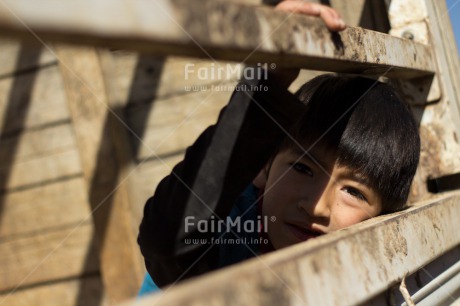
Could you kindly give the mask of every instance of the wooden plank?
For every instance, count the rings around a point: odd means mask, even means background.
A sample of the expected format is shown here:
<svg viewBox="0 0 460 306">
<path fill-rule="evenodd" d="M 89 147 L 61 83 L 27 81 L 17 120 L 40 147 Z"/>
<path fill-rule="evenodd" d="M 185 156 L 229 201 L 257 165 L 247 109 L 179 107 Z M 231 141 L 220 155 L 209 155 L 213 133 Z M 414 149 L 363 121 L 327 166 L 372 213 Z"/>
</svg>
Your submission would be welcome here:
<svg viewBox="0 0 460 306">
<path fill-rule="evenodd" d="M 128 117 L 132 126 L 137 129 L 139 128 L 138 123 L 139 114 L 151 109 L 152 114 L 149 114 L 146 127 L 159 126 L 179 122 L 185 118 L 194 114 L 198 114 L 212 112 L 216 114 L 226 105 L 237 83 L 233 82 L 229 83 L 223 83 L 221 88 L 226 90 L 214 90 L 206 86 L 204 92 L 201 86 L 196 88 L 200 89 L 196 92 L 191 92 L 181 95 L 176 95 L 162 99 L 153 100 L 151 104 L 144 104 L 128 110 Z"/>
<path fill-rule="evenodd" d="M 73 225 L 67 228 L 55 231 L 46 232 L 42 232 L 19 239 L 10 240 L 1 240 L 0 245 L 0 291 L 10 290 L 19 286 L 24 286 L 47 281 L 70 277 L 75 277 L 87 273 L 97 272 L 99 268 L 98 262 L 93 242 L 93 235 L 94 233 L 92 224 L 88 222 L 79 226 Z"/>
<path fill-rule="evenodd" d="M 0 39 L 0 50 L 3 50 L 0 54 L 0 78 L 6 77 L 20 72 L 27 71 L 52 64 L 57 62 L 54 55 L 47 49 L 42 46 L 38 45 L 24 44 L 17 40 L 9 39 Z"/>
<path fill-rule="evenodd" d="M 114 84 L 109 92 L 118 101 L 122 102 L 127 101 L 127 123 L 133 130 L 135 134 L 142 138 L 142 143 L 135 137 L 130 137 L 140 148 L 136 158 L 141 160 L 152 154 L 151 149 L 155 149 L 156 154 L 166 155 L 175 153 L 189 146 L 203 129 L 214 122 L 220 109 L 225 105 L 231 94 L 230 89 L 234 83 L 223 74 L 221 79 L 202 78 L 196 73 L 202 69 L 209 69 L 208 72 L 229 65 L 228 72 L 236 72 L 235 65 L 222 62 L 216 63 L 189 58 L 169 57 L 165 60 L 158 58 L 137 55 L 123 51 L 111 52 L 112 60 L 112 75 L 111 79 Z M 291 90 L 296 90 L 307 81 L 320 73 L 311 71 L 303 70 Z M 192 65 L 195 72 L 188 74 L 188 80 L 185 76 L 186 65 Z M 231 78 L 238 79 L 238 73 L 230 73 Z M 168 141 L 163 141 L 166 136 L 170 137 Z M 187 116 L 193 112 L 192 116 Z"/>
<path fill-rule="evenodd" d="M 101 296 L 103 291 L 102 282 L 98 276 L 93 276 L 80 279 L 71 280 L 55 283 L 18 291 L 12 294 L 0 294 L 0 304 L 12 306 L 35 305 L 60 306 L 74 306 L 78 305 L 93 306 L 106 305 L 103 296 Z"/>
<path fill-rule="evenodd" d="M 108 47 L 127 48 L 137 51 L 153 52 L 166 55 L 187 55 L 236 61 L 247 60 L 253 63 L 264 61 L 310 69 L 377 74 L 386 73 L 390 76 L 409 77 L 432 75 L 435 69 L 431 52 L 429 48 L 420 44 L 371 31 L 350 27 L 342 32 L 332 35 L 320 20 L 310 17 L 293 15 L 287 19 L 288 14 L 263 7 L 246 6 L 239 4 L 206 0 L 201 1 L 199 6 L 187 0 L 138 1 L 134 2 L 126 0 L 110 1 L 67 1 L 66 5 L 56 6 L 54 0 L 42 0 L 39 6 L 30 5 L 29 1 L 7 0 L 0 11 L 0 28 L 2 33 L 18 36 L 26 32 L 22 22 L 44 39 Z M 285 33 L 297 33 L 291 36 Z"/>
<path fill-rule="evenodd" d="M 8 193 L 0 197 L 0 201 L 2 208 L 0 226 L 0 240 L 5 239 L 13 240 L 28 235 L 59 228 L 73 224 L 77 224 L 83 220 L 87 219 L 91 220 L 90 209 L 86 194 L 84 193 L 85 187 L 83 179 L 80 177 L 22 191 Z"/>
<path fill-rule="evenodd" d="M 431 35 L 438 34 L 433 39 L 432 44 L 436 51 L 437 56 L 436 59 L 442 74 L 443 83 L 446 94 L 452 102 L 452 109 L 456 114 L 452 116 L 454 121 L 457 126 L 460 124 L 460 77 L 459 73 L 460 67 L 460 60 L 458 53 L 456 42 L 452 26 L 448 17 L 448 10 L 446 2 L 439 2 L 434 3 L 429 1 L 425 1 L 427 8 L 431 26 Z"/>
<path fill-rule="evenodd" d="M 138 157 L 141 160 L 148 158 L 153 158 L 157 156 L 167 156 L 184 150 L 193 143 L 193 142 L 207 127 L 215 122 L 217 118 L 216 112 L 211 112 L 207 113 L 197 114 L 181 121 L 179 121 L 163 126 L 153 127 L 147 130 L 147 132 L 142 144 Z"/>
<path fill-rule="evenodd" d="M 38 130 L 27 130 L 20 135 L 7 138 L 1 140 L 0 153 L 0 168 L 5 168 L 13 159 L 15 163 L 60 152 L 75 148 L 75 138 L 69 123 L 65 123 L 46 127 Z"/>
<path fill-rule="evenodd" d="M 238 67 L 243 65 L 225 62 L 214 62 L 210 60 L 202 60 L 191 58 L 178 57 L 170 56 L 166 58 L 138 54 L 122 50 L 112 52 L 112 74 L 111 79 L 116 84 L 110 94 L 118 101 L 126 101 L 129 105 L 149 102 L 155 99 L 162 98 L 166 98 L 176 94 L 185 94 L 190 86 L 217 84 L 229 81 L 232 79 L 238 80 L 240 76 Z M 205 72 L 211 73 L 212 69 L 216 70 L 226 68 L 225 73 L 222 73 L 220 78 L 203 77 Z"/>
<path fill-rule="evenodd" d="M 198 305 L 202 304 L 223 305 L 265 305 L 274 303 L 281 305 L 361 305 L 371 297 L 383 292 L 393 284 L 399 283 L 402 277 L 408 273 L 413 273 L 447 251 L 460 244 L 460 235 L 458 231 L 458 221 L 460 217 L 460 193 L 456 192 L 445 196 L 406 211 L 376 218 L 340 231 L 280 250 L 204 276 L 186 281 L 150 298 L 130 302 L 122 305 Z"/>
<path fill-rule="evenodd" d="M 136 178 L 135 172 L 136 168 L 134 156 L 140 142 L 136 143 L 136 141 L 142 138 L 143 130 L 132 131 L 126 115 L 129 107 L 131 103 L 141 102 L 136 98 L 141 97 L 145 98 L 143 88 L 150 87 L 150 90 L 155 90 L 155 83 L 149 86 L 145 83 L 149 83 L 153 72 L 153 82 L 155 82 L 155 76 L 159 77 L 162 72 L 161 65 L 157 62 L 152 63 L 151 58 L 141 56 L 138 60 L 133 72 L 132 80 L 126 83 L 131 83 L 128 97 L 124 99 L 120 97 L 121 89 L 122 88 L 120 80 L 125 80 L 123 73 L 125 66 L 120 70 L 120 63 L 127 63 L 124 61 L 120 61 L 118 57 L 107 51 L 99 51 L 99 58 L 107 94 L 107 101 L 113 116 L 108 116 L 107 125 L 110 133 L 113 149 L 117 153 L 114 161 L 119 170 L 119 177 L 123 179 L 124 190 L 120 193 L 128 205 L 124 206 L 126 219 L 131 219 L 126 225 L 131 227 L 131 237 L 137 238 L 139 223 L 134 221 L 133 216 L 136 204 L 145 201 L 139 197 L 137 191 L 139 183 Z M 142 126 L 149 111 L 147 109 L 136 124 Z M 139 256 L 138 261 L 143 263 L 143 258 Z M 145 264 L 141 264 L 143 270 Z M 130 141 L 134 138 L 134 142 Z"/>
<path fill-rule="evenodd" d="M 225 106 L 233 91 L 210 91 L 193 92 L 183 95 L 176 95 L 170 98 L 154 100 L 151 104 L 142 105 L 138 107 L 129 109 L 128 115 L 127 119 L 134 132 L 140 135 L 144 135 L 137 158 L 143 159 L 153 155 L 168 155 L 184 149 L 193 143 L 193 142 L 206 127 L 216 122 L 219 111 Z M 228 83 L 221 85 L 230 90 L 237 83 Z"/>
<path fill-rule="evenodd" d="M 81 169 L 75 143 L 75 138 L 68 123 L 46 126 L 40 129 L 31 130 L 27 130 L 22 134 L 6 137 L 0 140 L 0 189 L 3 194 L 7 190 L 32 187 L 36 185 L 42 185 L 48 182 L 58 180 L 64 177 L 74 176 L 81 173 Z"/>
<path fill-rule="evenodd" d="M 5 179 L 1 186 L 3 191 L 13 189 L 30 187 L 34 185 L 42 184 L 48 181 L 54 181 L 64 177 L 74 176 L 81 174 L 81 166 L 78 152 L 75 148 L 36 158 L 15 163 L 11 165 L 0 168 L 0 177 Z"/>
<path fill-rule="evenodd" d="M 449 41 L 449 37 L 453 37 L 450 25 L 448 21 L 447 9 L 443 1 L 436 2 L 420 0 L 392 0 L 390 8 L 390 19 L 393 28 L 391 32 L 395 35 L 403 35 L 403 33 L 412 33 L 415 40 L 425 43 L 433 48 L 438 69 L 436 77 L 440 89 L 439 100 L 436 104 L 423 105 L 431 86 L 431 82 L 416 81 L 410 90 L 422 99 L 420 106 L 413 106 L 413 110 L 419 122 L 421 139 L 421 153 L 419 166 L 412 186 L 410 198 L 412 203 L 432 196 L 427 189 L 427 179 L 439 177 L 460 171 L 460 160 L 457 155 L 460 150 L 460 103 L 459 89 L 460 83 L 455 61 L 450 53 L 454 44 L 453 40 Z"/>
<path fill-rule="evenodd" d="M 121 118 L 122 114 L 121 108 L 108 98 L 103 76 L 110 76 L 110 69 L 103 71 L 98 53 L 94 49 L 84 48 L 79 49 L 61 46 L 56 49 L 60 60 L 60 66 L 66 90 L 67 98 L 76 137 L 91 206 L 94 212 L 94 222 L 99 243 L 102 279 L 110 302 L 113 303 L 136 295 L 144 275 L 144 265 L 136 241 L 136 237 L 133 233 L 132 217 L 130 211 L 130 201 L 129 186 L 130 162 L 126 157 L 125 151 L 129 149 L 128 143 L 124 142 Z"/>
<path fill-rule="evenodd" d="M 0 114 L 4 114 L 0 118 L 0 133 L 5 134 L 16 132 L 25 129 L 35 128 L 53 122 L 68 120 L 69 116 L 64 94 L 63 85 L 57 66 L 53 66 L 42 69 L 38 71 L 0 80 Z"/>
</svg>

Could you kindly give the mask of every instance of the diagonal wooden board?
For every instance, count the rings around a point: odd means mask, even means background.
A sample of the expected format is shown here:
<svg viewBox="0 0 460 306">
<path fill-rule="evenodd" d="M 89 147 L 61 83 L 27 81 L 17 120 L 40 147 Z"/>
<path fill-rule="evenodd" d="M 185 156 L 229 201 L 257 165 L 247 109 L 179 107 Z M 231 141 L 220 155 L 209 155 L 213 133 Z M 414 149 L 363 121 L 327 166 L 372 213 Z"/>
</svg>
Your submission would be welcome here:
<svg viewBox="0 0 460 306">
<path fill-rule="evenodd" d="M 63 46 L 58 46 L 57 52 L 71 116 L 78 147 L 88 195 L 92 210 L 98 244 L 102 278 L 108 299 L 112 303 L 123 300 L 136 295 L 145 272 L 133 229 L 130 206 L 130 175 L 132 168 L 132 159 L 129 152 L 129 144 L 123 136 L 123 121 L 115 116 L 115 112 L 120 116 L 120 112 L 114 111 L 116 107 L 106 94 L 103 69 L 98 52 L 92 48 L 75 48 Z"/>
<path fill-rule="evenodd" d="M 342 230 L 246 261 L 242 263 L 210 273 L 201 277 L 188 280 L 165 289 L 144 299 L 123 303 L 122 306 L 173 305 L 311 305 L 363 305 L 372 297 L 385 291 L 392 285 L 400 282 L 403 276 L 413 273 L 436 258 L 460 245 L 460 235 L 458 231 L 458 221 L 460 217 L 460 192 L 455 192 L 423 203 L 406 211 L 378 217 Z"/>
</svg>

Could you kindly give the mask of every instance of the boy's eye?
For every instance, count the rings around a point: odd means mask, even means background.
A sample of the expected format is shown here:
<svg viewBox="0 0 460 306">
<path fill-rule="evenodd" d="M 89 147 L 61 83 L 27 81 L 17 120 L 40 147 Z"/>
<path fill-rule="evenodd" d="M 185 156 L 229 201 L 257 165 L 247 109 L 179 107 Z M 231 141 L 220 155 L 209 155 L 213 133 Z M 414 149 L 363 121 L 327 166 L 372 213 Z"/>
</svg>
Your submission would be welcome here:
<svg viewBox="0 0 460 306">
<path fill-rule="evenodd" d="M 360 200 L 368 202 L 365 196 L 358 190 L 352 187 L 345 187 L 344 190 L 352 196 L 358 198 Z"/>
<path fill-rule="evenodd" d="M 300 173 L 305 174 L 311 176 L 313 176 L 313 172 L 312 172 L 311 168 L 304 164 L 300 163 L 292 163 L 291 166 L 294 170 Z"/>
</svg>

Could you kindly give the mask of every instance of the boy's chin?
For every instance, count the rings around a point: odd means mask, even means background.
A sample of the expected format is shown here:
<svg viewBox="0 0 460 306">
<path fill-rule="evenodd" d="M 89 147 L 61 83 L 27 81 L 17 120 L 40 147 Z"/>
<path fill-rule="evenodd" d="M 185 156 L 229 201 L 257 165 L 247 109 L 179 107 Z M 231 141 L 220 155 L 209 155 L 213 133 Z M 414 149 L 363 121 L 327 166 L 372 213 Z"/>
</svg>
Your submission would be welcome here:
<svg viewBox="0 0 460 306">
<path fill-rule="evenodd" d="M 291 235 L 291 237 L 292 235 L 296 241 L 297 239 L 297 243 L 305 241 L 316 238 L 322 235 L 322 233 L 317 232 L 309 230 L 290 224 L 286 224 L 286 226 Z"/>
</svg>

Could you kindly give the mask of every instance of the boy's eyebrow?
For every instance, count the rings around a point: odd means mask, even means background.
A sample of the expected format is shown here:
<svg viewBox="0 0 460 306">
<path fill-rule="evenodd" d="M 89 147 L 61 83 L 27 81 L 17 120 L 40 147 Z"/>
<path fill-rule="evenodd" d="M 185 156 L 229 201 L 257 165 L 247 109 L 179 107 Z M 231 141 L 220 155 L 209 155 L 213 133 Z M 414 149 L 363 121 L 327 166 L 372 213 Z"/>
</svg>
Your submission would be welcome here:
<svg viewBox="0 0 460 306">
<path fill-rule="evenodd" d="M 361 173 L 354 171 L 350 171 L 349 175 L 351 179 L 356 181 L 363 185 L 364 185 L 369 188 L 371 188 L 370 182 L 367 176 L 361 174 Z"/>
<path fill-rule="evenodd" d="M 324 170 L 327 169 L 326 164 L 326 163 L 317 157 L 317 153 L 316 155 L 311 148 L 308 150 L 303 150 L 300 148 L 296 148 L 294 151 L 300 156 L 302 156 L 301 159 L 306 159 L 313 160 L 314 162 L 319 164 Z"/>
<path fill-rule="evenodd" d="M 325 172 L 327 168 L 325 162 L 318 158 L 318 154 L 315 153 L 313 149 L 305 150 L 300 149 L 302 148 L 298 148 L 294 149 L 294 150 L 297 155 L 302 156 L 301 159 L 307 159 L 312 160 L 316 163 L 317 163 L 322 167 Z M 372 189 L 369 178 L 367 176 L 360 173 L 356 171 L 348 170 L 347 172 L 347 176 L 348 178 L 357 182 L 367 187 L 368 188 Z"/>
</svg>

